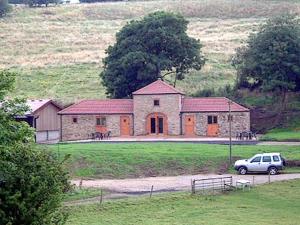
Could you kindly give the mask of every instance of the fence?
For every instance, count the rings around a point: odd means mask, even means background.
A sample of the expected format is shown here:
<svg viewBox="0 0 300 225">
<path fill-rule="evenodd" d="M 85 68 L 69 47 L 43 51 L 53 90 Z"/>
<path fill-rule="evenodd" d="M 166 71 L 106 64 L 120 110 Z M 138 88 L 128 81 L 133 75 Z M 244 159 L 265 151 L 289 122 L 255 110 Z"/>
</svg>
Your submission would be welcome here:
<svg viewBox="0 0 300 225">
<path fill-rule="evenodd" d="M 222 192 L 231 190 L 233 187 L 233 180 L 232 176 L 230 176 L 226 177 L 209 178 L 203 179 L 195 179 L 191 181 L 191 184 L 192 194 L 195 194 L 197 190 L 198 191 L 202 191 L 202 193 L 209 192 Z"/>
</svg>

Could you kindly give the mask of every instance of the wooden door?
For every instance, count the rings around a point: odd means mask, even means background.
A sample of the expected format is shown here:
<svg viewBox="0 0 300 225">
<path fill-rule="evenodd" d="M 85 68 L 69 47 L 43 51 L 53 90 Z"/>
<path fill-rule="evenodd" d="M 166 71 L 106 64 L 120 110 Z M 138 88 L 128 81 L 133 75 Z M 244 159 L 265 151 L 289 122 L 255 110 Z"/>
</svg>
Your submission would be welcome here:
<svg viewBox="0 0 300 225">
<path fill-rule="evenodd" d="M 120 119 L 120 128 L 121 136 L 129 136 L 130 134 L 130 117 L 128 116 L 121 116 Z"/>
<path fill-rule="evenodd" d="M 219 132 L 219 125 L 217 124 L 208 124 L 207 131 L 207 136 L 214 137 L 218 136 Z"/>
<path fill-rule="evenodd" d="M 185 135 L 193 135 L 195 134 L 194 129 L 195 131 L 195 119 L 194 115 L 186 115 L 185 118 Z"/>
</svg>

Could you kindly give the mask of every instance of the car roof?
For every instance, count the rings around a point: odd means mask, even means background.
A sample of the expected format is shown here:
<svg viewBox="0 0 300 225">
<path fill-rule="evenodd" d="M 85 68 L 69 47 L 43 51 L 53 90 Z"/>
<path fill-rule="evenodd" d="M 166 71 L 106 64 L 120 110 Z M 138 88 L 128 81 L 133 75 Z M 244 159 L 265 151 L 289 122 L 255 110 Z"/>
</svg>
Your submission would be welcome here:
<svg viewBox="0 0 300 225">
<path fill-rule="evenodd" d="M 261 153 L 259 154 L 254 155 L 257 156 L 269 156 L 276 155 L 280 155 L 280 153 Z"/>
</svg>

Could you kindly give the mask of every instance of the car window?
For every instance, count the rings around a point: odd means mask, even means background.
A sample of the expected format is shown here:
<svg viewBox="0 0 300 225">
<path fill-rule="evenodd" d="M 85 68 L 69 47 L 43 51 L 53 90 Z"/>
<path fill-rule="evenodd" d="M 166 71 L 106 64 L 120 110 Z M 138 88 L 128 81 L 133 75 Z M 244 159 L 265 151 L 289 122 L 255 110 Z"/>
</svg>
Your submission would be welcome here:
<svg viewBox="0 0 300 225">
<path fill-rule="evenodd" d="M 279 156 L 275 155 L 273 157 L 273 161 L 275 162 L 279 162 L 280 161 Z"/>
<path fill-rule="evenodd" d="M 263 162 L 271 162 L 271 156 L 263 156 Z"/>
<path fill-rule="evenodd" d="M 252 163 L 256 162 L 260 162 L 261 161 L 261 157 L 259 156 L 260 157 L 256 157 L 250 162 Z"/>
</svg>

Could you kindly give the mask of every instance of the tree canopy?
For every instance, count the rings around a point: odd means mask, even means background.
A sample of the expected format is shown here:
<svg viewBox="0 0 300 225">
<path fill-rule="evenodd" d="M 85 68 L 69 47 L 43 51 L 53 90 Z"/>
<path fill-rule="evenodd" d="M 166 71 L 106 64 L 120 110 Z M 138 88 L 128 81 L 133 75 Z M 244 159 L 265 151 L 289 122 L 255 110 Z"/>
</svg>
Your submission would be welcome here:
<svg viewBox="0 0 300 225">
<path fill-rule="evenodd" d="M 201 53 L 201 45 L 200 41 L 190 37 L 186 34 L 188 22 L 180 15 L 172 13 L 160 12 L 155 12 L 145 17 L 141 20 L 133 20 L 123 27 L 116 35 L 116 42 L 113 46 L 109 46 L 106 52 L 108 55 L 103 61 L 104 65 L 104 69 L 101 75 L 103 84 L 107 89 L 107 93 L 110 97 L 117 98 L 125 98 L 130 96 L 132 92 L 160 78 L 164 78 L 166 74 L 175 73 L 174 87 L 177 79 L 184 79 L 186 73 L 193 69 L 200 70 L 206 61 Z"/>
<path fill-rule="evenodd" d="M 12 88 L 15 78 L 15 74 L 8 71 L 0 71 L 0 224 L 19 225 L 38 225 L 42 224 L 47 225 L 53 225 L 64 224 L 67 215 L 61 206 L 64 192 L 68 191 L 70 187 L 68 180 L 68 176 L 62 161 L 57 160 L 55 155 L 37 146 L 33 142 L 33 130 L 24 122 L 18 122 L 14 119 L 16 115 L 23 115 L 28 109 L 24 103 L 26 102 L 21 99 L 6 100 L 5 97 Z"/>
<path fill-rule="evenodd" d="M 2 17 L 6 15 L 11 9 L 11 7 L 8 3 L 8 0 L 0 0 L 0 17 Z"/>
<path fill-rule="evenodd" d="M 287 14 L 270 19 L 264 24 L 260 28 L 258 32 L 250 36 L 244 47 L 237 49 L 237 53 L 233 59 L 233 64 L 236 68 L 238 73 L 238 87 L 257 88 L 267 91 L 278 91 L 284 94 L 288 91 L 300 91 L 300 26 L 299 19 L 293 15 Z"/>
</svg>

